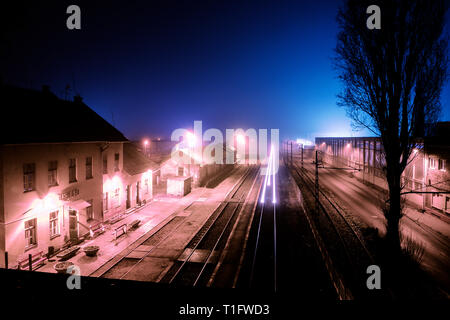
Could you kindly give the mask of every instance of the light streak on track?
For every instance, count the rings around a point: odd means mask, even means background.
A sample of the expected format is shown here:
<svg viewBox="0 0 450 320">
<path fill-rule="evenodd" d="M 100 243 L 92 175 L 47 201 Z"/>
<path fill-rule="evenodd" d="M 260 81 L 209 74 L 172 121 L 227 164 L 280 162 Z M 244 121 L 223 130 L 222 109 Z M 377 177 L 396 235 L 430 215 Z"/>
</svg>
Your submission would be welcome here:
<svg viewBox="0 0 450 320">
<path fill-rule="evenodd" d="M 271 163 L 272 165 L 271 169 L 273 173 L 272 174 L 273 184 L 272 191 L 273 189 L 273 194 L 272 203 L 276 204 L 276 194 L 275 189 L 276 191 L 275 184 L 275 169 L 274 171 L 275 166 L 275 162 L 274 149 L 273 144 L 271 150 L 272 157 L 272 161 Z"/>
<path fill-rule="evenodd" d="M 261 199 L 260 200 L 261 203 L 264 203 L 265 201 L 266 190 L 267 186 L 271 186 L 271 178 L 272 180 L 272 190 L 273 192 L 272 203 L 276 203 L 275 180 L 275 160 L 274 147 L 272 144 L 271 150 L 268 161 L 267 162 L 266 175 L 264 181 Z"/>
<path fill-rule="evenodd" d="M 256 241 L 250 275 L 249 284 L 252 288 L 258 249 L 260 242 L 261 231 L 262 221 L 264 213 L 268 214 L 269 208 L 265 207 L 265 193 L 267 186 L 271 186 L 272 190 L 273 218 L 273 258 L 274 256 L 273 265 L 273 269 L 274 291 L 277 291 L 277 249 L 276 216 L 276 200 L 275 169 L 275 156 L 274 147 L 272 144 L 269 158 L 267 164 L 266 175 L 263 184 L 261 197 L 260 202 L 261 203 L 259 221 L 257 229 Z M 269 184 L 272 178 L 272 186 Z"/>
</svg>

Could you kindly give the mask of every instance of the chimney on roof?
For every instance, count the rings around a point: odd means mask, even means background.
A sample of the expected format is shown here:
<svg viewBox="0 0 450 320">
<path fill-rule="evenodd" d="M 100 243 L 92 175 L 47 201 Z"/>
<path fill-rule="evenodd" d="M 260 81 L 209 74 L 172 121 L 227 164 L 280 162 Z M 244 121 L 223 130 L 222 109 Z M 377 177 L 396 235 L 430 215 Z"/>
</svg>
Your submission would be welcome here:
<svg viewBox="0 0 450 320">
<path fill-rule="evenodd" d="M 73 98 L 75 103 L 82 103 L 83 98 L 78 94 L 73 97 L 75 98 Z"/>
</svg>

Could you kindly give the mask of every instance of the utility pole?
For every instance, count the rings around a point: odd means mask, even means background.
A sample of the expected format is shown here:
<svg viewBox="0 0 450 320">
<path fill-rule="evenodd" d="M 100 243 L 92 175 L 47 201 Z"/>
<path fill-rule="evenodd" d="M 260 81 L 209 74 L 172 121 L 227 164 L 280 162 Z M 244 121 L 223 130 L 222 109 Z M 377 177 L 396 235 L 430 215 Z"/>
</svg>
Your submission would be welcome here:
<svg viewBox="0 0 450 320">
<path fill-rule="evenodd" d="M 318 165 L 318 152 L 316 149 L 315 156 L 315 186 L 316 204 L 316 211 L 318 211 L 319 201 L 319 182 Z"/>
<path fill-rule="evenodd" d="M 290 162 L 292 166 L 293 163 L 293 153 L 292 144 L 292 140 L 290 143 Z"/>
<path fill-rule="evenodd" d="M 301 166 L 303 169 L 303 143 L 301 146 Z"/>
</svg>

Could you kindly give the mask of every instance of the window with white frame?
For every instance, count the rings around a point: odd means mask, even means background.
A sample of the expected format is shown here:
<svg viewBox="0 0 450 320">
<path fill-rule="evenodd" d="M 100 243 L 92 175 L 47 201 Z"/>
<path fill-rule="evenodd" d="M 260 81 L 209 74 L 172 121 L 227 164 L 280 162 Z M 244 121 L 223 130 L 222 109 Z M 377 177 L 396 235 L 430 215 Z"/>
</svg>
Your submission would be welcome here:
<svg viewBox="0 0 450 320">
<path fill-rule="evenodd" d="M 87 200 L 87 202 L 91 205 L 87 207 L 86 206 L 86 210 L 87 220 L 92 220 L 94 218 L 93 215 L 93 200 L 91 199 L 92 200 Z"/>
<path fill-rule="evenodd" d="M 107 154 L 103 155 L 103 174 L 107 174 L 108 172 L 108 164 L 107 155 L 105 155 Z"/>
<path fill-rule="evenodd" d="M 50 234 L 50 238 L 53 238 L 60 235 L 59 218 L 59 213 L 58 211 L 54 211 L 49 214 L 49 220 Z"/>
<path fill-rule="evenodd" d="M 58 185 L 57 176 L 57 170 L 58 162 L 56 161 L 49 161 L 48 168 L 48 186 L 56 186 Z"/>
<path fill-rule="evenodd" d="M 35 165 L 34 163 L 30 163 L 28 164 L 24 164 L 23 167 L 23 178 L 24 188 L 24 192 L 27 192 L 35 190 L 35 179 L 36 175 L 35 170 Z"/>
<path fill-rule="evenodd" d="M 86 179 L 92 179 L 93 177 L 92 159 L 92 156 L 88 157 L 86 157 Z"/>
<path fill-rule="evenodd" d="M 32 247 L 36 245 L 37 245 L 37 236 L 36 232 L 37 218 L 35 218 L 25 221 L 24 225 L 25 233 L 25 244 L 26 248 Z"/>
<path fill-rule="evenodd" d="M 76 174 L 76 159 L 74 158 L 70 159 L 69 160 L 69 183 L 75 182 L 77 181 Z"/>
<path fill-rule="evenodd" d="M 119 171 L 119 163 L 120 155 L 119 153 L 115 153 L 114 160 L 114 171 Z"/>
<path fill-rule="evenodd" d="M 443 159 L 439 159 L 438 162 L 438 168 L 439 170 L 443 170 L 444 172 L 445 168 L 445 160 Z"/>
<path fill-rule="evenodd" d="M 430 157 L 429 158 L 429 169 L 433 169 L 432 170 L 436 168 L 436 166 L 435 159 Z"/>
</svg>

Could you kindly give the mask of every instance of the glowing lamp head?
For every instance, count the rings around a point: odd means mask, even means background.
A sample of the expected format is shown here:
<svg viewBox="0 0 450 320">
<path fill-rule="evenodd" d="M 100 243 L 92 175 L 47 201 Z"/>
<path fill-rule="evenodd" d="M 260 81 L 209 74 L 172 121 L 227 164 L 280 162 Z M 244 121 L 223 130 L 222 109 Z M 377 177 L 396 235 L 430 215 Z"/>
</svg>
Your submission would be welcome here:
<svg viewBox="0 0 450 320">
<path fill-rule="evenodd" d="M 195 136 L 192 132 L 188 131 L 186 134 L 186 137 L 188 145 L 191 147 L 195 146 L 196 142 Z"/>
<path fill-rule="evenodd" d="M 148 140 L 144 140 L 144 144 L 146 147 L 149 143 L 149 141 Z"/>
<path fill-rule="evenodd" d="M 59 206 L 59 199 L 57 195 L 53 193 L 49 193 L 43 200 L 43 203 L 44 209 L 51 210 L 49 209 L 55 208 Z"/>
<path fill-rule="evenodd" d="M 244 135 L 240 134 L 237 134 L 236 139 L 239 144 L 245 144 L 245 139 Z"/>
</svg>

